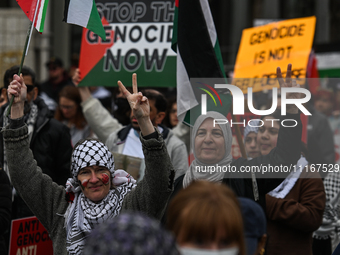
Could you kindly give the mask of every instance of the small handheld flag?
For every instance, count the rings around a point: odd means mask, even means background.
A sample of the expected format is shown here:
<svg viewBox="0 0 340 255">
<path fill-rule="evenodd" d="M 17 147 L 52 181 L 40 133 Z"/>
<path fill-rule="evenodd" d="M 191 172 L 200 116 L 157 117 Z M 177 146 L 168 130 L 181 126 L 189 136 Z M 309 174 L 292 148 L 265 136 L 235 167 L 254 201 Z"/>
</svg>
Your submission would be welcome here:
<svg viewBox="0 0 340 255">
<path fill-rule="evenodd" d="M 105 41 L 106 36 L 105 31 L 100 18 L 96 5 L 94 0 L 65 0 L 64 19 L 65 23 L 75 24 L 86 28 L 90 30 L 98 35 Z"/>
<path fill-rule="evenodd" d="M 44 28 L 44 23 L 48 4 L 48 0 L 22 0 L 17 0 L 17 2 L 31 22 L 33 22 L 35 12 L 36 8 L 37 10 L 36 18 L 34 26 L 37 30 L 38 32 L 42 33 Z M 39 1 L 38 6 L 37 3 L 38 1 Z"/>
</svg>

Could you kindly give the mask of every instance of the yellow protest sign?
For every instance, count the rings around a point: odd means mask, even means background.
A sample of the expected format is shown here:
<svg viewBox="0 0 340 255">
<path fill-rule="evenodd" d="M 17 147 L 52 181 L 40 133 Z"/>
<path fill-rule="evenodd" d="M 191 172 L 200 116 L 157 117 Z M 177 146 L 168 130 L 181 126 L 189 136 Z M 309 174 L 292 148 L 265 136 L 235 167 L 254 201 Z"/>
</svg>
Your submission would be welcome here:
<svg viewBox="0 0 340 255">
<path fill-rule="evenodd" d="M 260 91 L 264 89 L 270 89 L 278 86 L 277 82 L 267 78 L 276 78 L 276 68 L 279 66 L 284 72 L 290 62 L 293 66 L 292 71 L 293 77 L 298 78 L 305 78 L 308 60 L 313 41 L 315 28 L 316 18 L 312 17 L 294 19 L 271 23 L 263 26 L 246 29 L 243 30 L 242 37 L 237 56 L 234 72 L 234 84 L 241 88 L 244 93 L 247 93 L 247 88 L 252 87 L 254 92 Z"/>
</svg>

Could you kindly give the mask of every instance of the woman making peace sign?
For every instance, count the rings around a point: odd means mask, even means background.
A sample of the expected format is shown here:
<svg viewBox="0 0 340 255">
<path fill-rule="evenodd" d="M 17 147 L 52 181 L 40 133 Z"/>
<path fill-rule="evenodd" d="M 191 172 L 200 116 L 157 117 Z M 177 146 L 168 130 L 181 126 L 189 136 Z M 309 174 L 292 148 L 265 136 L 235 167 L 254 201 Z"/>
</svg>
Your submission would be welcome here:
<svg viewBox="0 0 340 255">
<path fill-rule="evenodd" d="M 140 126 L 142 135 L 141 139 L 145 156 L 146 172 L 144 179 L 137 186 L 135 180 L 123 170 L 114 171 L 114 160 L 112 155 L 104 144 L 100 140 L 88 139 L 79 141 L 74 148 L 71 159 L 71 170 L 72 178 L 68 179 L 65 188 L 54 183 L 50 177 L 42 173 L 29 148 L 29 143 L 26 126 L 23 120 L 23 110 L 27 89 L 22 77 L 15 75 L 8 89 L 8 98 L 15 97 L 11 111 L 10 124 L 3 131 L 7 157 L 10 174 L 13 185 L 40 221 L 46 228 L 53 243 L 54 254 L 81 254 L 86 237 L 95 226 L 117 215 L 123 210 L 136 210 L 141 211 L 150 216 L 160 218 L 162 211 L 171 192 L 174 172 L 161 135 L 156 131 L 149 118 L 150 110 L 148 99 L 138 92 L 136 74 L 133 74 L 132 80 L 133 86 L 132 95 L 119 80 L 118 85 L 125 95 Z"/>
</svg>

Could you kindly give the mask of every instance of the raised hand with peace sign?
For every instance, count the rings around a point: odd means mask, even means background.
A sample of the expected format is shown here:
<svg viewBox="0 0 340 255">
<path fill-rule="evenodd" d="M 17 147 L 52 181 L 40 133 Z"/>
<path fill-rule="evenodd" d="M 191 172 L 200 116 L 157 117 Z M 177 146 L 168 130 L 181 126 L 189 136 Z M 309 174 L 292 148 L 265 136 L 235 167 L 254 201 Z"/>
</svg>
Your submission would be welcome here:
<svg viewBox="0 0 340 255">
<path fill-rule="evenodd" d="M 281 88 L 289 88 L 287 87 L 296 88 L 300 88 L 300 85 L 296 83 L 296 80 L 291 78 L 292 74 L 292 64 L 288 64 L 287 69 L 285 80 L 283 79 L 280 67 L 277 67 L 277 76 L 280 87 Z M 287 107 L 287 113 L 293 114 L 297 114 L 299 111 L 298 107 L 294 104 L 288 104 Z M 296 93 L 292 92 L 293 93 L 287 93 L 286 96 L 287 99 L 297 99 L 301 98 L 301 93 L 295 92 Z"/>
<path fill-rule="evenodd" d="M 152 123 L 150 119 L 150 108 L 148 99 L 140 92 L 138 92 L 137 81 L 137 75 L 134 73 L 132 76 L 132 80 L 133 92 L 132 94 L 128 91 L 121 81 L 118 81 L 118 85 L 120 89 L 128 101 L 129 103 L 134 116 L 137 120 L 143 135 L 144 136 L 148 135 L 154 132 L 155 132 L 155 130 Z"/>
</svg>

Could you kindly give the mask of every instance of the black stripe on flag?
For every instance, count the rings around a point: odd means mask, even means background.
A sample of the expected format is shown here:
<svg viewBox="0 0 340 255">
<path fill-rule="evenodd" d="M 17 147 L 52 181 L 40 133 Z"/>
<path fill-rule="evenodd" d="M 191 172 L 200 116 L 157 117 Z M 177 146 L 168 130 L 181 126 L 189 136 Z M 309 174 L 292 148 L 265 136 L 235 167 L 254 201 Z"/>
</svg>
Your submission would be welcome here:
<svg viewBox="0 0 340 255">
<path fill-rule="evenodd" d="M 69 8 L 70 0 L 65 0 L 64 13 L 64 17 L 63 21 L 66 22 L 67 22 L 68 12 Z"/>
<path fill-rule="evenodd" d="M 199 78 L 203 77 L 208 78 L 220 78 L 224 77 L 221 71 L 210 37 L 200 2 L 199 0 L 180 0 L 178 8 L 178 33 L 177 40 L 179 53 L 187 71 L 189 78 Z"/>
</svg>

